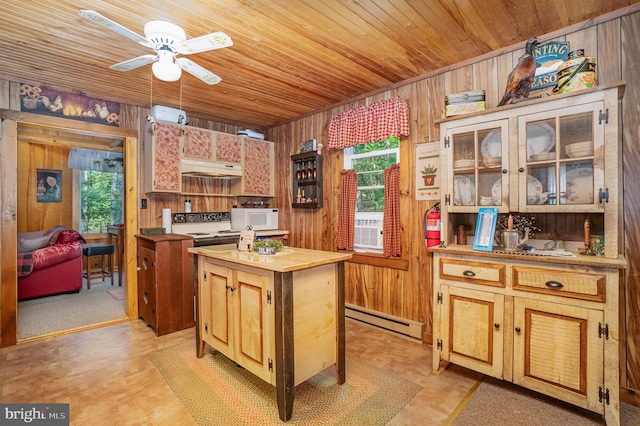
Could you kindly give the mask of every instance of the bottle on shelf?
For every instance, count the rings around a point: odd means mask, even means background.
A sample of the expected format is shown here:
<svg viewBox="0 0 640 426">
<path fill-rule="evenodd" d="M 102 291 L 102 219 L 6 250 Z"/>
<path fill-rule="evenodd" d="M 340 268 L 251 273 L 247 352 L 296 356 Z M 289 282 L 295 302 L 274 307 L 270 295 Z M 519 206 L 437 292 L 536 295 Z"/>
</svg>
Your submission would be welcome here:
<svg viewBox="0 0 640 426">
<path fill-rule="evenodd" d="M 302 196 L 301 191 L 301 190 L 299 187 L 297 192 L 296 199 L 296 203 L 301 203 Z"/>
<path fill-rule="evenodd" d="M 301 198 L 300 202 L 302 203 L 305 203 L 306 201 L 305 195 L 305 191 L 303 189 L 302 192 Z"/>
<path fill-rule="evenodd" d="M 301 174 L 300 163 L 298 162 L 296 163 L 297 167 L 296 176 L 296 180 L 300 180 L 301 178 Z"/>
</svg>

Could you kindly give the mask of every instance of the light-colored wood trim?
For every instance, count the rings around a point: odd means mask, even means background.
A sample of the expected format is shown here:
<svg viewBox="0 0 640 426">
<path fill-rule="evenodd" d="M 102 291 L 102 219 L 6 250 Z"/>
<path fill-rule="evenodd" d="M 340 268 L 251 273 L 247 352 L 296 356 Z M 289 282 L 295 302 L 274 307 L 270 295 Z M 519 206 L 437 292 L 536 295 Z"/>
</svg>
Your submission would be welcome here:
<svg viewBox="0 0 640 426">
<path fill-rule="evenodd" d="M 0 276 L 0 347 L 14 345 L 17 341 L 17 259 L 16 255 L 17 225 L 17 185 L 17 123 L 12 120 L 0 120 L 0 205 L 3 209 L 0 213 L 0 258 L 2 266 Z"/>
</svg>

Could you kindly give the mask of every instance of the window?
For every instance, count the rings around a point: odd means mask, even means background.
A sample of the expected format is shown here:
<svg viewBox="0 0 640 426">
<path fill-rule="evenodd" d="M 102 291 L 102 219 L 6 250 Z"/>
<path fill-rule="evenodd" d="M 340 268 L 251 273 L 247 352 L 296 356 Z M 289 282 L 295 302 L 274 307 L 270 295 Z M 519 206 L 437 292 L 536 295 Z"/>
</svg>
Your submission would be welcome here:
<svg viewBox="0 0 640 426">
<path fill-rule="evenodd" d="M 357 176 L 357 193 L 354 238 L 354 250 L 360 252 L 383 253 L 382 239 L 384 196 L 384 170 L 393 164 L 399 163 L 399 138 L 391 137 L 386 140 L 357 145 L 353 147 L 344 149 L 344 169 L 355 169 Z"/>
<path fill-rule="evenodd" d="M 122 172 L 105 172 L 85 170 L 80 170 L 80 225 L 81 233 L 101 233 L 106 232 L 107 225 L 123 223 L 123 210 L 124 212 L 123 196 L 124 176 Z"/>
</svg>

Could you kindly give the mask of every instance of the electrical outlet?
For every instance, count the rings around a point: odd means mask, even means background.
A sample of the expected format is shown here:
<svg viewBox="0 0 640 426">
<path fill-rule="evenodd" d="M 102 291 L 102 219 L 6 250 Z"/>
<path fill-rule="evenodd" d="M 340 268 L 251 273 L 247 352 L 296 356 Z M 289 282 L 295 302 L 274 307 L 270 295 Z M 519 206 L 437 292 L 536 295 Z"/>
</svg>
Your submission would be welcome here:
<svg viewBox="0 0 640 426">
<path fill-rule="evenodd" d="M 139 208 L 143 209 L 147 209 L 147 199 L 141 199 L 141 207 Z"/>
</svg>

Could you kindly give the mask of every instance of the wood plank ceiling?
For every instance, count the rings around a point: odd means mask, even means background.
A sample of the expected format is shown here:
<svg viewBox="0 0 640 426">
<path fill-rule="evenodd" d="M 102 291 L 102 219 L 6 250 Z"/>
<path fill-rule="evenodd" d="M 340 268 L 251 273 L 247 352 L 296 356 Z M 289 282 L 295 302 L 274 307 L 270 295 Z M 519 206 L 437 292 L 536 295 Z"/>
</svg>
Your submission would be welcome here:
<svg viewBox="0 0 640 426">
<path fill-rule="evenodd" d="M 257 129 L 263 129 L 379 91 L 488 52 L 519 47 L 531 36 L 545 34 L 636 3 L 640 0 L 315 0 L 143 0 L 77 1 L 71 0 L 4 0 L 0 9 L 0 78 L 80 92 L 89 96 L 143 107 L 158 104 L 181 108 L 195 116 Z M 166 20 L 181 26 L 190 38 L 216 31 L 225 31 L 235 44 L 228 48 L 188 55 L 190 59 L 223 78 L 220 84 L 209 86 L 185 72 L 179 82 L 169 83 L 152 79 L 150 65 L 126 72 L 112 71 L 109 66 L 153 51 L 79 16 L 80 8 L 95 10 L 140 35 L 148 20 Z"/>
</svg>

